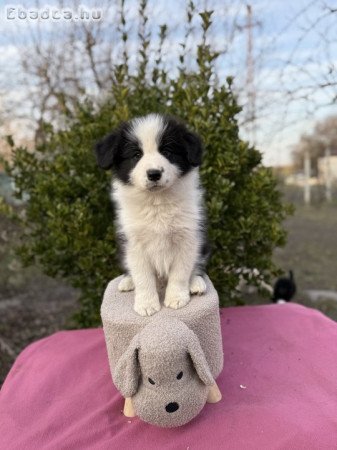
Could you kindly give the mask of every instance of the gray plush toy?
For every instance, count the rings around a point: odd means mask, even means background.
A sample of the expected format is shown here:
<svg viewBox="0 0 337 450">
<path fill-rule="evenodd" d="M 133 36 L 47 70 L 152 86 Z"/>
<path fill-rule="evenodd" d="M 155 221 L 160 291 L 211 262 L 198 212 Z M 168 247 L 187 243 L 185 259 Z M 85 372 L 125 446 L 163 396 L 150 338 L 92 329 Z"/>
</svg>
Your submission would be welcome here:
<svg viewBox="0 0 337 450">
<path fill-rule="evenodd" d="M 206 280 L 207 292 L 202 296 L 193 296 L 189 304 L 183 308 L 176 310 L 163 307 L 155 316 L 145 317 L 139 316 L 133 309 L 133 292 L 120 293 L 117 288 L 120 277 L 108 284 L 103 301 L 101 311 L 112 377 L 117 388 L 126 399 L 124 413 L 128 416 L 138 415 L 141 419 L 149 423 L 164 427 L 180 426 L 188 422 L 199 413 L 207 401 L 214 402 L 221 400 L 221 395 L 215 381 L 223 367 L 223 357 L 217 293 L 209 279 Z"/>
</svg>

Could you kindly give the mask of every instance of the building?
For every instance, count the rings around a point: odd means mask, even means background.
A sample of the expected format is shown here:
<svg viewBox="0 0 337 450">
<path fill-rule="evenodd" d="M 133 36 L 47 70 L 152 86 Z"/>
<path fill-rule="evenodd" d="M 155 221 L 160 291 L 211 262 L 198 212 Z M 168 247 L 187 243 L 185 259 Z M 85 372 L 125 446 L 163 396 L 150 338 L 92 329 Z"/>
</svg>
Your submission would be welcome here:
<svg viewBox="0 0 337 450">
<path fill-rule="evenodd" d="M 318 178 L 320 182 L 320 183 L 325 184 L 329 177 L 330 175 L 330 179 L 331 183 L 337 184 L 337 156 L 329 156 L 327 157 L 326 156 L 318 158 Z"/>
</svg>

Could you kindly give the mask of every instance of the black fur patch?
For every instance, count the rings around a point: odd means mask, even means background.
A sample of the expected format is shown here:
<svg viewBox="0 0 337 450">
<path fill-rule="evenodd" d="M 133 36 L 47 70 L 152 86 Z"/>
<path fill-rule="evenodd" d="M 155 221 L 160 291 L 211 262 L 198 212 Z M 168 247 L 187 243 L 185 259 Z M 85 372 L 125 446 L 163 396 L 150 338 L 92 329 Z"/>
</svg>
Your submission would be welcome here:
<svg viewBox="0 0 337 450">
<path fill-rule="evenodd" d="M 107 170 L 112 168 L 117 178 L 124 183 L 129 183 L 129 175 L 143 155 L 137 139 L 130 134 L 130 129 L 131 125 L 128 123 L 124 123 L 117 129 L 97 143 L 95 149 L 98 165 L 103 169 Z"/>
<path fill-rule="evenodd" d="M 177 166 L 180 170 L 181 175 L 188 173 L 191 169 L 200 165 L 202 158 L 202 144 L 200 138 L 195 134 L 191 132 L 181 123 L 173 117 L 166 116 L 164 117 L 165 129 L 159 143 L 159 152 L 173 164 Z"/>
</svg>

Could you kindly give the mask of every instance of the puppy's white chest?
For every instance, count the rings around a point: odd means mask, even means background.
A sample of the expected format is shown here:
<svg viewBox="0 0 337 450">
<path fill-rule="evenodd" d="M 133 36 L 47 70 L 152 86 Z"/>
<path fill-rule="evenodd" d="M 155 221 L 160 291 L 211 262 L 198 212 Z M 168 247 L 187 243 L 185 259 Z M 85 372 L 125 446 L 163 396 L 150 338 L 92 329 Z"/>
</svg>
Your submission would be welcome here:
<svg viewBox="0 0 337 450">
<path fill-rule="evenodd" d="M 181 223 L 184 219 L 184 214 L 176 205 L 168 204 L 150 205 L 145 205 L 138 211 L 137 218 L 135 216 L 133 222 L 138 232 L 142 233 L 142 231 L 146 230 L 150 233 L 160 234 L 163 237 L 168 237 L 178 229 L 181 227 Z"/>
<path fill-rule="evenodd" d="M 188 219 L 183 211 L 175 205 L 163 204 L 157 205 L 153 204 L 148 207 L 144 207 L 140 209 L 132 216 L 125 211 L 121 214 L 124 218 L 124 229 L 126 233 L 129 247 L 138 254 L 138 258 L 146 258 L 153 268 L 159 277 L 167 278 L 173 263 L 178 258 L 182 247 L 189 240 L 196 241 L 192 223 Z"/>
<path fill-rule="evenodd" d="M 138 261 L 147 261 L 153 268 L 158 276 L 167 278 L 173 263 L 177 261 L 195 257 L 198 244 L 200 213 L 198 193 L 194 186 L 179 186 L 173 190 L 154 194 L 150 192 L 141 192 L 117 184 L 114 197 L 118 204 L 118 226 L 127 239 L 127 245 L 126 252 L 130 258 L 134 258 Z"/>
<path fill-rule="evenodd" d="M 129 226 L 128 239 L 130 240 L 130 244 L 139 246 L 145 254 L 153 260 L 157 261 L 157 266 L 164 258 L 166 262 L 174 257 L 176 247 L 179 246 L 181 240 L 186 232 L 182 231 L 188 227 L 183 225 L 184 221 L 184 214 L 176 208 L 168 205 L 152 205 L 151 207 L 145 208 L 136 216 L 128 220 Z"/>
</svg>

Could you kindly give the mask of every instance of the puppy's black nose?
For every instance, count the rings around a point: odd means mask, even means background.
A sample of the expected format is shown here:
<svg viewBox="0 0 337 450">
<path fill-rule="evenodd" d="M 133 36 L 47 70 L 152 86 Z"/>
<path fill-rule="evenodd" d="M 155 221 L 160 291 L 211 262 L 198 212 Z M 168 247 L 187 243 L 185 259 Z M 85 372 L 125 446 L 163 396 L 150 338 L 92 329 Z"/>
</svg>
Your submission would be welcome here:
<svg viewBox="0 0 337 450">
<path fill-rule="evenodd" d="M 178 403 L 174 402 L 167 404 L 165 408 L 167 412 L 172 413 L 178 410 L 179 408 L 179 407 Z"/>
<path fill-rule="evenodd" d="M 162 173 L 161 170 L 155 169 L 151 169 L 147 171 L 147 176 L 150 181 L 158 181 L 161 177 Z"/>
</svg>

